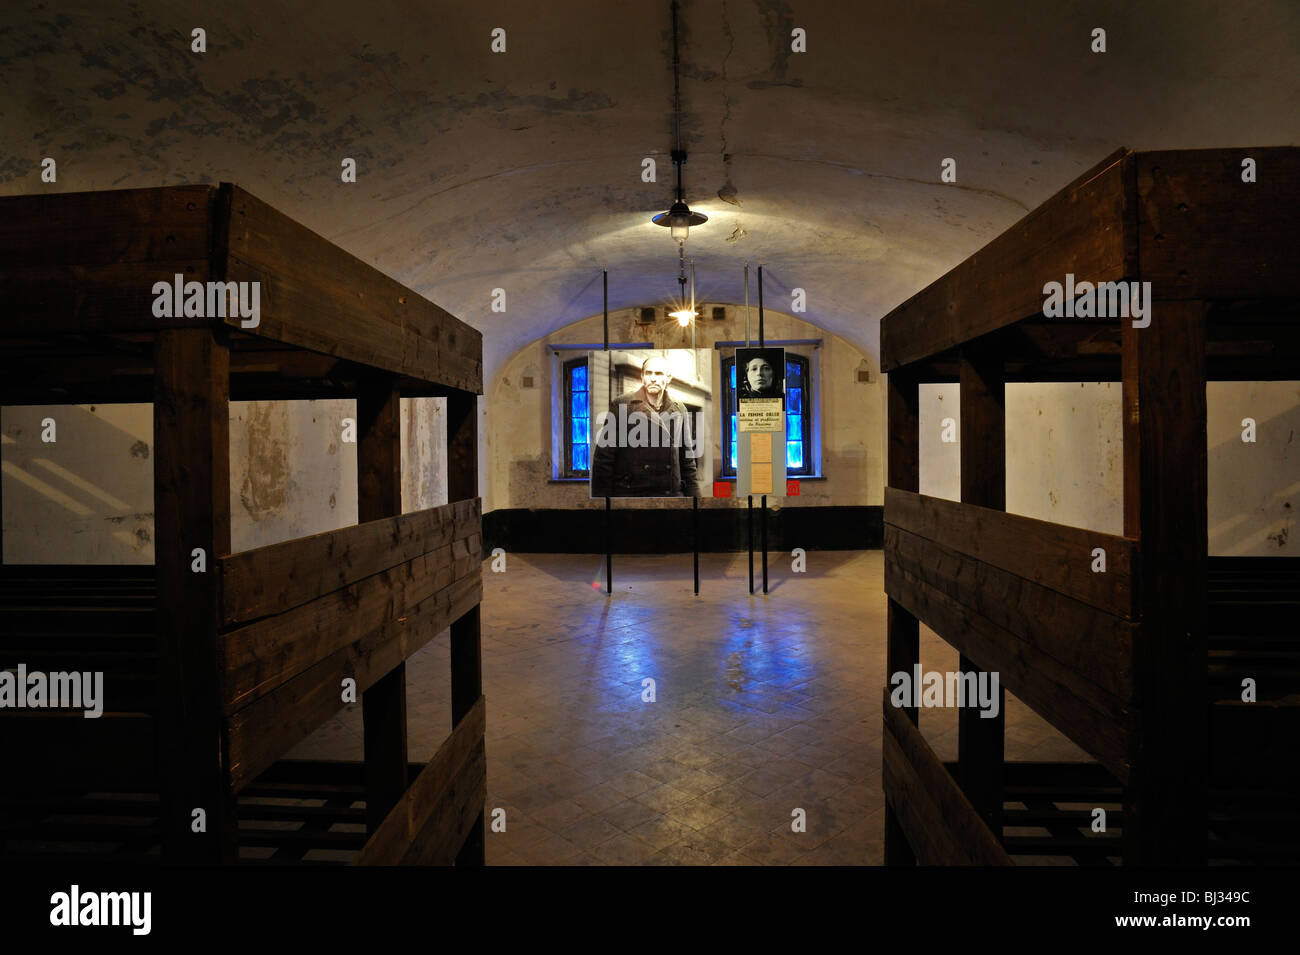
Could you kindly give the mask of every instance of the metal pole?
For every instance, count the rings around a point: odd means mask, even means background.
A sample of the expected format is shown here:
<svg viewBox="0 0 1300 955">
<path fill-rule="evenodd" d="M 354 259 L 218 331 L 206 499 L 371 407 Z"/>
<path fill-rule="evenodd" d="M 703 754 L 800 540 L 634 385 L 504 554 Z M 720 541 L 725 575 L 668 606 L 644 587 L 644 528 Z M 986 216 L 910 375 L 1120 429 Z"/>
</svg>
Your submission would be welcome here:
<svg viewBox="0 0 1300 955">
<path fill-rule="evenodd" d="M 700 590 L 699 559 L 699 498 L 698 494 L 692 497 L 693 503 L 693 531 L 694 553 L 694 594 L 698 597 Z"/>
<path fill-rule="evenodd" d="M 751 595 L 754 593 L 754 568 L 753 513 L 753 498 L 750 494 L 747 499 L 748 535 L 749 577 L 749 591 Z"/>
<path fill-rule="evenodd" d="M 767 595 L 768 589 L 767 556 L 767 524 L 766 495 L 762 495 L 761 500 L 761 512 L 760 516 L 762 553 L 763 593 Z M 759 265 L 757 272 L 758 303 L 759 323 L 759 347 L 763 348 L 765 344 L 764 322 L 763 287 L 763 266 Z M 773 464 L 769 462 L 768 467 L 772 468 Z"/>
<path fill-rule="evenodd" d="M 751 344 L 750 333 L 750 316 L 749 293 L 748 281 L 749 277 L 749 264 L 747 261 L 744 268 L 745 286 L 745 306 L 746 328 L 746 334 L 745 338 L 747 346 Z"/>
<path fill-rule="evenodd" d="M 607 414 L 612 400 L 612 370 L 609 359 L 608 298 L 608 269 L 602 269 L 603 289 L 603 347 L 607 361 L 606 375 L 607 379 Z M 610 496 L 605 496 L 605 562 L 607 594 L 612 594 L 612 532 L 611 501 Z"/>
</svg>

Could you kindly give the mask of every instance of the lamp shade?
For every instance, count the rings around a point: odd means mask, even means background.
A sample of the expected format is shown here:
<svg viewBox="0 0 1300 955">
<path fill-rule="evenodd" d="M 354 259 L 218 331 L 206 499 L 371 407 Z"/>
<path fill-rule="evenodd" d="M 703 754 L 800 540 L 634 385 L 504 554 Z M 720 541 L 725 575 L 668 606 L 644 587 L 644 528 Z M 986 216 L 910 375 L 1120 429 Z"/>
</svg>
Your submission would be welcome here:
<svg viewBox="0 0 1300 955">
<path fill-rule="evenodd" d="M 700 213 L 692 212 L 687 204 L 679 199 L 672 205 L 668 211 L 655 216 L 652 220 L 657 225 L 669 227 L 672 238 L 678 241 L 683 241 L 688 237 L 690 226 L 697 226 L 708 221 L 708 217 Z"/>
</svg>

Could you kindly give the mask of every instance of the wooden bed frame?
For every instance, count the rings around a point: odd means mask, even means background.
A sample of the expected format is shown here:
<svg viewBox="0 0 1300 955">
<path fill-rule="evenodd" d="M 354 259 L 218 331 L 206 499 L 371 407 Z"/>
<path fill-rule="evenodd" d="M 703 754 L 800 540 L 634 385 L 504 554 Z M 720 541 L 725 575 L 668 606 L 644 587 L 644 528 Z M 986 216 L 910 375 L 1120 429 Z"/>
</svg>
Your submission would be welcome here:
<svg viewBox="0 0 1300 955">
<path fill-rule="evenodd" d="M 0 198 L 0 405 L 153 402 L 155 563 L 153 567 L 4 567 L 0 584 L 0 666 L 28 663 L 106 669 L 107 712 L 97 720 L 0 710 L 9 780 L 0 801 L 10 817 L 0 832 L 0 858 L 76 856 L 206 863 L 235 863 L 241 846 L 277 846 L 273 861 L 296 860 L 315 847 L 354 850 L 356 863 L 482 863 L 485 762 L 480 640 L 481 504 L 477 497 L 477 407 L 482 385 L 480 333 L 234 185 L 225 184 Z M 229 400 L 350 397 L 357 401 L 358 525 L 231 554 Z M 399 400 L 406 395 L 446 398 L 448 505 L 402 514 Z M 451 627 L 452 732 L 426 767 L 407 761 L 405 659 Z M 246 329 L 239 318 L 155 317 L 153 285 L 177 275 L 188 281 L 260 282 L 260 324 Z M 354 679 L 364 712 L 365 764 L 286 762 L 280 758 L 343 707 L 343 680 Z M 239 821 L 258 818 L 303 823 L 277 831 L 241 829 Z M 331 830 L 336 822 L 365 823 L 365 834 Z M 266 805 L 252 797 L 269 794 L 301 805 Z M 206 572 L 191 571 L 197 549 L 206 556 Z M 194 809 L 206 815 L 206 831 L 194 832 Z M 128 830 L 107 820 L 130 816 L 137 824 Z"/>
<path fill-rule="evenodd" d="M 1300 148 L 1248 148 L 1113 154 L 882 320 L 882 370 L 888 373 L 888 486 L 885 496 L 885 586 L 888 596 L 888 674 L 918 663 L 918 620 L 960 651 L 963 670 L 999 672 L 1002 685 L 1091 755 L 1095 764 L 1005 763 L 1003 717 L 982 720 L 973 708 L 959 711 L 959 760 L 943 764 L 919 733 L 917 709 L 893 707 L 886 687 L 883 783 L 887 799 L 886 861 L 890 864 L 1008 864 L 1014 855 L 1070 856 L 1080 863 L 1203 864 L 1208 861 L 1300 861 L 1295 825 L 1300 776 L 1294 741 L 1300 737 L 1300 645 L 1294 626 L 1300 606 L 1300 562 L 1293 558 L 1208 558 L 1206 380 L 1300 380 Z M 1004 384 L 1009 381 L 1121 381 L 1124 416 L 1124 533 L 1117 536 L 1006 514 Z M 919 491 L 918 383 L 960 382 L 961 503 L 922 496 Z M 1123 320 L 1044 318 L 1044 286 L 1069 274 L 1090 282 L 1150 281 L 1154 300 L 1148 328 Z M 1092 833 L 1087 806 L 1111 807 L 1107 834 Z M 1241 703 L 1241 675 L 1258 676 L 1260 702 Z M 1242 160 L 1257 162 L 1258 182 L 1242 182 Z M 1105 549 L 1108 570 L 1092 573 L 1093 548 Z M 1048 835 L 1008 834 L 1022 826 Z"/>
</svg>

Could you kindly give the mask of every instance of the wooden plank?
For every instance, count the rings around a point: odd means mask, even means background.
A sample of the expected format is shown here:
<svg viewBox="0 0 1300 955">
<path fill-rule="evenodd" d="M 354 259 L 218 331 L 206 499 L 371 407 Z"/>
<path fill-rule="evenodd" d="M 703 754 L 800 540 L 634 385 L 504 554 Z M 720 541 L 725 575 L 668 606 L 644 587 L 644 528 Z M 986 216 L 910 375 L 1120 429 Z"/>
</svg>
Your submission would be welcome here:
<svg viewBox="0 0 1300 955">
<path fill-rule="evenodd" d="M 980 507 L 902 491 L 891 487 L 885 490 L 885 522 L 1001 569 L 1125 619 L 1135 619 L 1133 578 L 1138 544 L 1137 540 L 1038 520 Z M 1092 573 L 1093 549 L 1099 546 L 1106 551 L 1107 573 Z"/>
<path fill-rule="evenodd" d="M 340 650 L 406 613 L 455 582 L 481 573 L 478 538 L 475 534 L 472 551 L 464 558 L 454 561 L 450 544 L 281 614 L 260 619 L 223 635 L 220 642 L 223 712 L 231 714 Z"/>
<path fill-rule="evenodd" d="M 401 397 L 389 375 L 363 380 L 357 398 L 358 453 L 358 522 L 368 522 L 402 515 L 402 451 L 400 433 Z M 407 787 L 407 721 L 405 660 L 401 661 L 389 672 L 379 677 L 362 695 L 364 764 L 366 776 L 367 831 L 373 832 L 402 797 Z"/>
<path fill-rule="evenodd" d="M 911 493 L 919 491 L 919 392 L 916 376 L 900 371 L 887 376 L 888 398 L 887 417 L 888 439 L 888 487 Z"/>
<path fill-rule="evenodd" d="M 473 499 L 478 493 L 478 397 L 468 392 L 453 392 L 446 399 L 447 427 L 447 467 L 449 500 Z M 481 618 L 479 606 L 475 606 L 451 625 L 451 677 L 453 726 L 459 722 L 480 697 L 482 692 L 481 657 Z M 478 799 L 480 812 L 458 852 L 456 862 L 461 865 L 485 865 L 485 823 L 482 811 L 483 799 Z"/>
<path fill-rule="evenodd" d="M 1240 148 L 1143 152 L 1136 155 L 1139 220 L 1140 279 L 1152 282 L 1154 294 L 1161 299 L 1240 299 L 1295 298 L 1300 292 L 1300 221 L 1294 212 L 1300 205 L 1300 147 L 1244 147 Z M 1242 160 L 1248 156 L 1256 161 L 1256 182 L 1242 182 Z"/>
<path fill-rule="evenodd" d="M 450 544 L 455 540 L 465 540 L 481 526 L 481 500 L 477 498 L 372 521 L 219 558 L 224 603 L 223 622 L 228 625 L 286 611 Z"/>
<path fill-rule="evenodd" d="M 186 862 L 233 862 L 236 854 L 233 806 L 225 796 L 225 752 L 220 711 L 216 627 L 220 605 L 215 556 L 230 549 L 228 350 L 221 330 L 200 328 L 161 331 L 156 339 L 154 429 L 154 490 L 158 632 L 163 694 L 159 740 L 159 765 L 165 768 L 165 859 Z M 202 834 L 191 831 L 192 812 L 200 807 L 205 811 L 207 828 Z M 196 573 L 192 567 L 197 549 L 202 550 L 207 569 Z"/>
<path fill-rule="evenodd" d="M 0 718 L 0 739 L 4 739 L 4 758 L 15 771 L 6 772 L 4 791 L 6 797 L 19 793 L 74 789 L 78 791 L 111 790 L 155 791 L 159 783 L 156 767 L 155 719 L 145 714 L 105 713 L 97 719 L 85 719 L 82 715 L 42 711 L 4 711 Z M 39 767 L 39 772 L 18 772 L 17 767 Z"/>
<path fill-rule="evenodd" d="M 888 487 L 915 493 L 919 487 L 919 394 L 917 376 L 907 371 L 897 371 L 887 376 L 887 451 Z M 916 617 L 895 600 L 889 598 L 887 605 L 886 684 L 895 672 L 910 673 L 919 662 L 919 625 Z M 914 866 L 916 858 L 896 812 L 886 804 L 884 860 L 887 866 Z M 905 708 L 905 715 L 915 726 L 918 722 L 919 715 L 915 705 Z"/>
<path fill-rule="evenodd" d="M 236 186 L 232 203 L 229 255 L 229 279 L 261 282 L 261 323 L 256 334 L 386 371 L 477 393 L 482 391 L 482 336 L 477 330 Z"/>
<path fill-rule="evenodd" d="M 1296 741 L 1300 739 L 1300 706 L 1294 702 L 1266 701 L 1250 703 L 1227 701 L 1212 704 L 1210 714 L 1210 785 L 1235 788 L 1266 787 L 1300 794 L 1300 762 L 1296 758 Z"/>
<path fill-rule="evenodd" d="M 466 392 L 458 392 L 448 396 L 446 400 L 447 428 L 447 459 L 448 501 L 464 500 L 478 496 L 478 401 L 476 395 Z"/>
<path fill-rule="evenodd" d="M 918 537 L 891 525 L 885 525 L 885 548 L 887 560 L 1024 641 L 1108 695 L 1086 694 L 1100 705 L 1111 698 L 1128 699 L 1133 692 L 1132 652 L 1136 625 L 931 541 Z"/>
<path fill-rule="evenodd" d="M 961 415 L 960 462 L 961 503 L 972 504 L 998 511 L 1005 511 L 1006 467 L 1005 440 L 1005 383 L 1001 355 L 985 343 L 973 343 L 962 347 L 959 390 Z M 1000 842 L 1002 830 L 1003 774 L 1005 729 L 1005 689 L 1000 683 L 997 692 L 997 715 L 989 718 L 976 707 L 966 706 L 958 710 L 958 782 L 980 818 Z M 964 654 L 959 661 L 959 671 L 979 675 L 979 668 Z"/>
<path fill-rule="evenodd" d="M 448 865 L 453 862 L 472 825 L 474 818 L 480 814 L 485 796 L 486 763 L 484 758 L 485 702 L 481 696 L 457 725 L 416 779 L 403 798 L 368 841 L 354 864 L 363 865 L 392 865 L 407 864 Z"/>
<path fill-rule="evenodd" d="M 1138 596 L 1142 628 L 1135 634 L 1134 657 L 1135 700 L 1142 716 L 1131 741 L 1132 778 L 1125 796 L 1125 864 L 1203 865 L 1206 857 L 1206 767 L 1209 731 L 1207 706 L 1207 455 L 1204 303 L 1155 300 L 1149 328 L 1124 327 L 1124 535 L 1141 540 L 1135 572 L 1142 583 Z"/>
<path fill-rule="evenodd" d="M 1128 734 L 1134 719 L 1132 708 L 1084 680 L 1074 671 L 940 591 L 905 571 L 886 556 L 885 586 L 892 599 L 897 601 L 984 669 L 997 672 L 1003 686 L 1123 780 L 1128 779 Z"/>
<path fill-rule="evenodd" d="M 146 330 L 167 327 L 193 328 L 200 321 L 192 318 L 161 319 L 154 317 L 152 285 L 181 273 L 187 281 L 207 281 L 210 276 L 209 250 L 212 204 L 217 190 L 210 185 L 0 197 L 0 334 L 21 334 L 37 327 L 45 334 L 61 331 Z"/>
<path fill-rule="evenodd" d="M 884 784 L 887 803 L 892 806 L 920 864 L 1002 866 L 1012 864 L 998 841 L 912 722 L 892 705 L 887 690 L 884 697 Z"/>
<path fill-rule="evenodd" d="M 481 601 L 481 576 L 477 569 L 465 568 L 465 574 L 409 611 L 341 648 L 228 718 L 231 792 L 238 791 L 341 708 L 341 680 L 351 677 L 363 691 Z"/>
<path fill-rule="evenodd" d="M 1044 283 L 1065 281 L 1066 273 L 1074 273 L 1078 281 L 1116 281 L 1137 274 L 1137 218 L 1132 187 L 1133 155 L 1122 148 L 1092 168 L 969 258 L 885 316 L 881 325 L 881 369 L 885 373 L 938 354 L 1042 311 Z"/>
</svg>

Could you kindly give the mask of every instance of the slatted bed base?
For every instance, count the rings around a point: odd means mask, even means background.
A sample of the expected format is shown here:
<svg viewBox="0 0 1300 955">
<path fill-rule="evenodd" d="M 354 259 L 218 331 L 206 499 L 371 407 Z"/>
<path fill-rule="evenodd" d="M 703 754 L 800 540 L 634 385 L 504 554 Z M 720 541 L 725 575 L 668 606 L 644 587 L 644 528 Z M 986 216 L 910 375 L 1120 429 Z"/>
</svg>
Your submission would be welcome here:
<svg viewBox="0 0 1300 955">
<path fill-rule="evenodd" d="M 356 862 L 366 842 L 366 798 L 363 762 L 283 759 L 246 788 L 237 799 L 239 863 L 245 865 L 344 865 Z M 160 802 L 157 793 L 101 792 L 65 792 L 56 794 L 0 798 L 0 863 L 9 864 L 25 862 L 130 865 L 155 865 L 161 862 Z M 418 780 L 426 764 L 409 763 L 411 780 Z"/>
<path fill-rule="evenodd" d="M 1115 866 L 1122 865 L 1124 820 L 1123 789 L 1101 764 L 1010 761 L 1003 764 L 1004 792 L 1002 815 L 1001 858 L 991 855 L 965 864 Z M 1208 838 L 1208 864 L 1215 866 L 1246 865 L 1300 865 L 1300 803 L 1284 788 L 1209 787 Z M 926 861 L 926 847 L 975 842 L 985 844 L 994 837 L 985 825 L 948 805 L 943 813 L 925 817 L 927 802 L 913 802 L 911 809 L 900 812 L 909 842 L 916 839 L 919 859 Z M 939 762 L 927 748 L 911 771 L 934 781 L 936 772 L 945 772 L 954 791 L 960 764 L 954 761 Z M 886 796 L 897 805 L 913 796 L 886 773 Z M 1105 809 L 1105 832 L 1093 832 L 1094 809 Z M 942 859 L 932 858 L 933 864 L 944 864 Z M 916 832 L 918 823 L 928 831 Z"/>
</svg>

